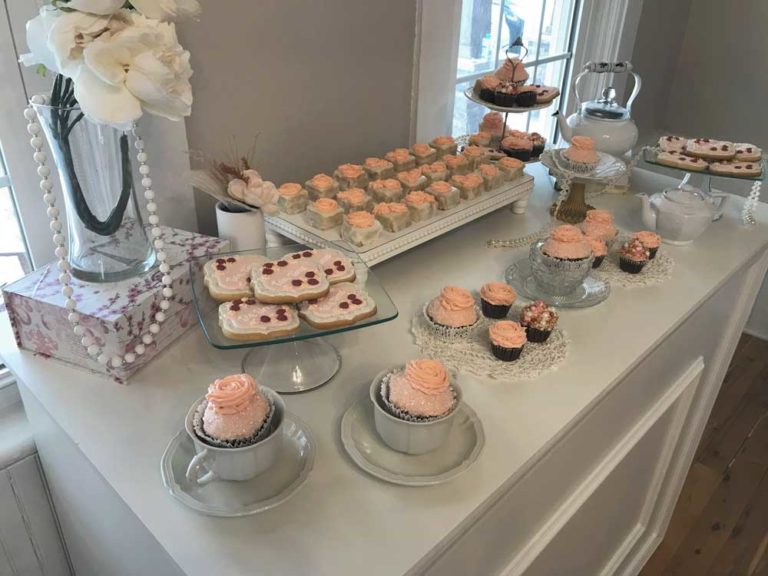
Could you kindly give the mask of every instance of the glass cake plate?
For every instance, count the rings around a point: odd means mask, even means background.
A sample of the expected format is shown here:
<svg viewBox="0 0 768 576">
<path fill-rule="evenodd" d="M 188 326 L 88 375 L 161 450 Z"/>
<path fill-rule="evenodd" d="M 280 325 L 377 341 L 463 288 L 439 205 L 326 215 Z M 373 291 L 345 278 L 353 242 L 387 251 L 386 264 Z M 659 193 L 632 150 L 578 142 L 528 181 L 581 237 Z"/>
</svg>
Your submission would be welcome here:
<svg viewBox="0 0 768 576">
<path fill-rule="evenodd" d="M 341 360 L 338 351 L 321 337 L 373 326 L 393 320 L 398 316 L 397 308 L 378 279 L 354 253 L 340 250 L 352 262 L 356 272 L 355 284 L 362 286 L 376 303 L 376 314 L 352 324 L 326 329 L 314 328 L 302 320 L 298 331 L 291 334 L 267 339 L 253 340 L 237 340 L 226 337 L 219 324 L 218 311 L 219 302 L 212 298 L 204 284 L 204 266 L 207 261 L 231 256 L 262 255 L 274 261 L 289 253 L 310 249 L 303 245 L 294 244 L 255 250 L 226 253 L 208 257 L 190 259 L 190 278 L 195 308 L 201 328 L 210 345 L 221 350 L 248 349 L 249 353 L 242 359 L 242 370 L 280 393 L 293 393 L 306 391 L 317 387 L 329 381 L 339 369 Z"/>
<path fill-rule="evenodd" d="M 610 294 L 610 284 L 598 279 L 590 274 L 574 291 L 564 295 L 551 295 L 541 288 L 533 277 L 529 257 L 525 256 L 507 268 L 504 279 L 521 295 L 532 300 L 542 300 L 548 305 L 569 308 L 584 308 L 594 306 L 606 300 Z"/>
<path fill-rule="evenodd" d="M 465 90 L 464 95 L 470 100 L 491 110 L 506 113 L 525 113 L 550 107 L 554 100 L 541 104 L 537 104 L 531 107 L 507 107 L 501 106 L 482 100 L 477 92 L 475 92 L 474 87 L 470 87 Z"/>
</svg>

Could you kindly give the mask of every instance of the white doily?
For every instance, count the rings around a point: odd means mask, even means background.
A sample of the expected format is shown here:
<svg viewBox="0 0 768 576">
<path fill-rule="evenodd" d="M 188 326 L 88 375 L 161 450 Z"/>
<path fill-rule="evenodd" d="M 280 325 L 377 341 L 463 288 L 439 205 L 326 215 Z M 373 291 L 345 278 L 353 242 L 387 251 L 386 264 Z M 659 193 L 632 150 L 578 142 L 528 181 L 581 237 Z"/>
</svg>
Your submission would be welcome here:
<svg viewBox="0 0 768 576">
<path fill-rule="evenodd" d="M 658 251 L 655 258 L 650 261 L 639 274 L 624 273 L 619 266 L 618 250 L 627 238 L 619 238 L 614 244 L 600 267 L 592 272 L 593 275 L 615 287 L 617 286 L 626 288 L 643 287 L 661 284 L 670 278 L 674 267 L 674 260 L 665 253 L 663 245 Z"/>
<path fill-rule="evenodd" d="M 441 360 L 450 370 L 485 378 L 500 380 L 533 380 L 545 373 L 555 369 L 564 361 L 568 353 L 569 341 L 566 334 L 557 327 L 545 343 L 526 343 L 519 360 L 505 363 L 492 355 L 488 333 L 488 327 L 497 320 L 482 317 L 472 335 L 465 339 L 446 339 L 431 327 L 420 311 L 412 320 L 411 330 L 417 345 L 425 356 Z M 509 318 L 518 318 L 519 308 L 512 308 Z"/>
</svg>

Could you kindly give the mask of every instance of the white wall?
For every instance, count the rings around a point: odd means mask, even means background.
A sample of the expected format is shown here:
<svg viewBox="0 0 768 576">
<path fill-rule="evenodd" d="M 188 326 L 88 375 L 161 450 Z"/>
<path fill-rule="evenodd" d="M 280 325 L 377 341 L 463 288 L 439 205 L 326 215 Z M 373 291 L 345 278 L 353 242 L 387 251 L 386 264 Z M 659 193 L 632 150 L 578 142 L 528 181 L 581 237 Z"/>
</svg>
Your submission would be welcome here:
<svg viewBox="0 0 768 576">
<path fill-rule="evenodd" d="M 264 177 L 276 182 L 301 181 L 320 171 L 331 171 L 342 162 L 357 161 L 409 143 L 413 59 L 416 19 L 416 0 L 253 0 L 202 0 L 203 14 L 198 23 L 185 23 L 180 26 L 180 39 L 192 53 L 194 101 L 193 115 L 186 121 L 191 148 L 212 155 L 227 155 L 233 141 L 246 150 L 258 134 L 256 149 L 257 167 Z M 201 229 L 210 229 L 214 213 L 208 199 L 199 203 Z"/>
</svg>

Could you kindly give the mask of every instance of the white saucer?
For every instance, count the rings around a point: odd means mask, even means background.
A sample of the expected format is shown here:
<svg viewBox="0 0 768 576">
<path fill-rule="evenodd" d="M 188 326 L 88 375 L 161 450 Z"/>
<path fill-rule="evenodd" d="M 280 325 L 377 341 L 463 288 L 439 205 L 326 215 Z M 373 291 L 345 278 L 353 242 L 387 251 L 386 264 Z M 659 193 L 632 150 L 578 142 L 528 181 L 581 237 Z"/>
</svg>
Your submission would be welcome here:
<svg viewBox="0 0 768 576">
<path fill-rule="evenodd" d="M 422 455 L 407 455 L 391 449 L 381 440 L 374 426 L 373 409 L 370 399 L 363 396 L 344 413 L 341 425 L 341 437 L 344 447 L 349 455 L 358 466 L 373 476 L 395 484 L 410 486 L 427 486 L 447 482 L 467 471 L 479 457 L 485 442 L 483 427 L 475 412 L 466 403 L 461 403 L 457 410 L 453 427 L 447 440 L 438 450 Z"/>
<path fill-rule="evenodd" d="M 307 426 L 293 414 L 285 413 L 283 427 L 284 439 L 280 455 L 275 466 L 251 480 L 242 482 L 228 481 L 215 481 L 203 486 L 194 485 L 186 480 L 186 470 L 195 453 L 192 441 L 183 429 L 170 441 L 161 459 L 161 471 L 163 482 L 173 497 L 194 510 L 210 516 L 231 517 L 247 516 L 265 511 L 279 505 L 296 493 L 306 480 L 314 464 L 315 447 Z"/>
</svg>

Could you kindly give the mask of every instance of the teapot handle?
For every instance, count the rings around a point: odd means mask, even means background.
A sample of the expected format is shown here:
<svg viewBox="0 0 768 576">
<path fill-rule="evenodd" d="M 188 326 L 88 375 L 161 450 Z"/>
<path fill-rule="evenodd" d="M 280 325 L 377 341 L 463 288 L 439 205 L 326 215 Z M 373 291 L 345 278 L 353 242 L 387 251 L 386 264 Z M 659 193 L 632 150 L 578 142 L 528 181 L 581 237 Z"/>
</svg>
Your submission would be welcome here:
<svg viewBox="0 0 768 576">
<path fill-rule="evenodd" d="M 635 81 L 633 90 L 627 102 L 626 107 L 627 111 L 631 114 L 631 107 L 641 88 L 642 84 L 640 76 L 634 72 L 632 63 L 628 61 L 614 62 L 596 62 L 590 61 L 585 64 L 579 74 L 574 81 L 574 91 L 576 99 L 576 107 L 577 111 L 581 109 L 582 99 L 579 90 L 579 84 L 583 77 L 591 73 L 601 74 L 608 73 L 631 73 Z"/>
</svg>

